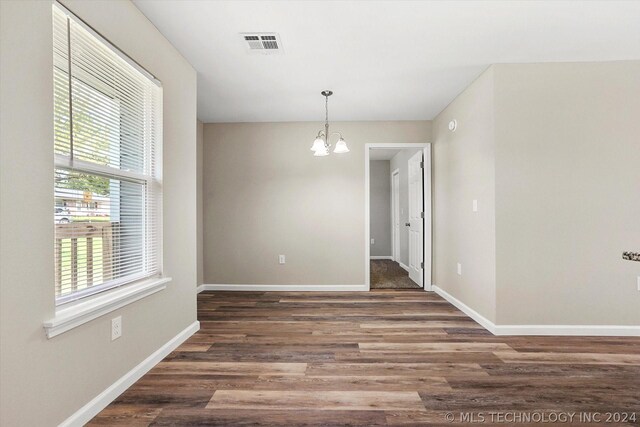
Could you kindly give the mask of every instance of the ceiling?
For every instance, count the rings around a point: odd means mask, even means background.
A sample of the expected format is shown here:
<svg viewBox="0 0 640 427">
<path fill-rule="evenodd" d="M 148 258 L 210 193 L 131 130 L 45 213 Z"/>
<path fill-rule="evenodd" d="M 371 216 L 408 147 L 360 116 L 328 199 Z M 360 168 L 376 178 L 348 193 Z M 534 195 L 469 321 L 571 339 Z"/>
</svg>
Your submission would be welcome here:
<svg viewBox="0 0 640 427">
<path fill-rule="evenodd" d="M 330 120 L 431 120 L 490 64 L 561 61 L 598 61 L 640 59 L 640 2 L 596 1 L 535 1 L 531 2 L 473 1 L 381 1 L 248 1 L 134 0 L 135 4 L 157 27 L 198 71 L 198 117 L 205 122 L 311 121 L 324 119 L 324 100 L 319 91 L 330 88 L 335 93 L 330 99 Z M 284 48 L 280 55 L 249 54 L 239 32 L 278 32 Z"/>
</svg>

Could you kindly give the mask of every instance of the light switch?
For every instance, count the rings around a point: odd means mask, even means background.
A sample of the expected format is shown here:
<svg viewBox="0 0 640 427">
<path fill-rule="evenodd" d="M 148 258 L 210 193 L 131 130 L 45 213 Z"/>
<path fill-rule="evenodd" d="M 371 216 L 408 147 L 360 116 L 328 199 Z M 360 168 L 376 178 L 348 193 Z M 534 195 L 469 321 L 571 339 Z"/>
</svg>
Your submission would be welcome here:
<svg viewBox="0 0 640 427">
<path fill-rule="evenodd" d="M 462 274 L 462 268 L 461 263 L 457 263 L 457 274 L 460 275 Z"/>
<path fill-rule="evenodd" d="M 371 245 L 374 245 L 375 243 L 375 239 L 373 238 L 371 238 Z"/>
<path fill-rule="evenodd" d="M 475 200 L 474 198 L 473 202 L 472 207 L 473 205 L 473 212 L 478 212 L 478 200 Z"/>
<path fill-rule="evenodd" d="M 279 255 L 279 264 L 285 264 L 286 258 L 285 260 L 285 255 Z"/>
</svg>

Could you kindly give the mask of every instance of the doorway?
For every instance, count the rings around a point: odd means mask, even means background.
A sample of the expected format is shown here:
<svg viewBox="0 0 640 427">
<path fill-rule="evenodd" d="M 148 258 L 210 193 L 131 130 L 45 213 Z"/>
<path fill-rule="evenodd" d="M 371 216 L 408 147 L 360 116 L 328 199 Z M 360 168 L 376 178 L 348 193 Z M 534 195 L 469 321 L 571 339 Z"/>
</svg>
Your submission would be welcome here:
<svg viewBox="0 0 640 427">
<path fill-rule="evenodd" d="M 368 289 L 420 289 L 431 290 L 431 159 L 430 144 L 366 144 L 365 151 L 365 263 L 366 284 Z"/>
</svg>

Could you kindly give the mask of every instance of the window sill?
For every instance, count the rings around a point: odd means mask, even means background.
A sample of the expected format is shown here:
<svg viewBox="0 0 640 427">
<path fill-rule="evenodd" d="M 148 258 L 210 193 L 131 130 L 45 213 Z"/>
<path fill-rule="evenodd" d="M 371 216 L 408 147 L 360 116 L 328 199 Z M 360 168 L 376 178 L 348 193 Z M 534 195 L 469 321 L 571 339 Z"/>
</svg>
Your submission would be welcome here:
<svg viewBox="0 0 640 427">
<path fill-rule="evenodd" d="M 171 281 L 170 277 L 149 279 L 106 292 L 66 306 L 58 307 L 56 310 L 55 317 L 43 323 L 46 334 L 49 339 L 97 318 L 162 290 L 166 288 L 167 283 Z"/>
</svg>

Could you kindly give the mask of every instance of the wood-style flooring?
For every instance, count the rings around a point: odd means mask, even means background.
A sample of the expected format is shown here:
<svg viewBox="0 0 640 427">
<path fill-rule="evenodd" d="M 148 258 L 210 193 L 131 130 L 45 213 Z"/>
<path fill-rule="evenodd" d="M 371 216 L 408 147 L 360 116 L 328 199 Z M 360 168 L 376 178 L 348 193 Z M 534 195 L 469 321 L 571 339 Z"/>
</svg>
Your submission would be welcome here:
<svg viewBox="0 0 640 427">
<path fill-rule="evenodd" d="M 451 425 L 473 420 L 478 424 L 525 425 L 507 421 L 517 414 L 529 414 L 534 425 L 549 424 L 564 413 L 574 413 L 574 425 L 586 420 L 581 412 L 605 421 L 607 413 L 625 414 L 628 424 L 640 424 L 640 338 L 592 337 L 495 337 L 439 296 L 424 291 L 391 290 L 356 293 L 204 292 L 198 296 L 198 313 L 201 329 L 93 419 L 90 425 L 154 426 L 328 426 Z M 608 425 L 622 425 L 622 417 Z"/>
</svg>

